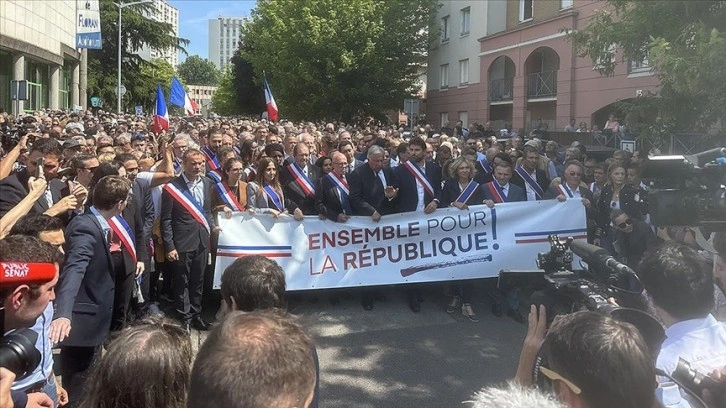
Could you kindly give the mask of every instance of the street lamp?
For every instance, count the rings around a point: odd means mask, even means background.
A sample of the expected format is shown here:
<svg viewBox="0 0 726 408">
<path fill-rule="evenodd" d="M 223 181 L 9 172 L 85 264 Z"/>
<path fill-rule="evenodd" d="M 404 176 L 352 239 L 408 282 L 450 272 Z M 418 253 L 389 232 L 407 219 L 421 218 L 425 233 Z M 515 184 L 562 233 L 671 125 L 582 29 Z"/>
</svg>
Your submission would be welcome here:
<svg viewBox="0 0 726 408">
<path fill-rule="evenodd" d="M 121 59 L 122 53 L 121 46 L 122 48 L 121 33 L 122 33 L 121 26 L 121 19 L 122 9 L 131 6 L 141 4 L 148 4 L 153 3 L 153 0 L 145 0 L 141 1 L 137 1 L 129 3 L 114 3 L 118 9 L 118 56 L 117 79 L 117 113 L 122 114 L 121 103 L 122 98 L 121 91 Z"/>
</svg>

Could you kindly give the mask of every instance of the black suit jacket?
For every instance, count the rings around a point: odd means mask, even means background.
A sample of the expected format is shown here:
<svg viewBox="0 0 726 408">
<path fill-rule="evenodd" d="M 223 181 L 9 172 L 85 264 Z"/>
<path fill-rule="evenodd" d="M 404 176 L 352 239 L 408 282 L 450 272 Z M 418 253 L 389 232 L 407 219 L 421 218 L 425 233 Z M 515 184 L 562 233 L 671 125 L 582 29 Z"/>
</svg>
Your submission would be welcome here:
<svg viewBox="0 0 726 408">
<path fill-rule="evenodd" d="M 461 193 L 461 188 L 457 179 L 449 179 L 445 181 L 441 191 L 441 206 L 444 207 L 450 206 L 458 198 Z M 474 192 L 464 204 L 473 205 L 482 204 L 483 198 L 482 192 L 480 186 L 477 186 Z"/>
<path fill-rule="evenodd" d="M 396 212 L 396 202 L 400 197 L 400 193 L 393 200 L 388 200 L 385 196 L 385 192 L 377 176 L 371 169 L 369 165 L 365 164 L 357 168 L 347 176 L 350 189 L 350 193 L 351 204 L 354 215 L 372 216 L 376 211 L 381 215 L 391 214 Z M 394 171 L 389 168 L 384 167 L 382 170 L 388 186 L 396 186 L 396 180 Z"/>
<path fill-rule="evenodd" d="M 316 186 L 315 194 L 316 196 L 315 207 L 318 214 L 322 214 L 328 219 L 337 222 L 338 217 L 341 213 L 345 213 L 344 209 L 339 198 L 336 185 L 331 182 L 328 177 L 322 177 Z M 350 195 L 348 199 L 350 203 Z"/>
<path fill-rule="evenodd" d="M 30 176 L 26 168 L 21 170 L 8 176 L 0 181 L 0 218 L 8 212 L 27 196 L 29 191 L 27 185 Z M 61 192 L 65 185 L 61 180 L 55 179 L 49 180 L 49 187 L 51 192 L 53 204 L 57 203 L 63 196 Z M 37 214 L 41 214 L 50 209 L 44 196 L 41 196 L 35 203 L 29 213 Z"/>
<path fill-rule="evenodd" d="M 633 186 L 626 184 L 619 193 L 619 197 L 620 209 L 633 218 L 638 219 L 643 219 L 643 206 L 641 192 Z M 598 227 L 604 230 L 611 224 L 610 215 L 612 210 L 611 201 L 613 190 L 612 185 L 606 184 L 602 189 L 595 207 L 597 211 L 596 216 Z"/>
<path fill-rule="evenodd" d="M 66 256 L 57 289 L 55 318 L 68 318 L 71 322 L 71 330 L 68 338 L 63 341 L 62 346 L 75 346 L 90 347 L 103 344 L 110 330 L 115 288 L 114 274 L 111 257 L 101 225 L 94 214 L 86 213 L 77 216 L 70 222 L 65 233 L 66 240 L 65 247 Z"/>
<path fill-rule="evenodd" d="M 539 169 L 535 169 L 536 177 L 536 181 L 546 196 L 546 194 L 549 188 L 550 182 L 545 172 Z M 526 188 L 524 179 L 514 170 L 510 183 L 517 185 L 525 190 L 526 195 Z M 545 199 L 543 197 L 539 199 Z"/>
<path fill-rule="evenodd" d="M 280 169 L 280 178 L 283 190 L 283 194 L 300 208 L 304 215 L 316 215 L 318 213 L 315 207 L 315 197 L 308 196 L 295 180 L 289 166 L 285 166 Z M 321 177 L 322 173 L 321 169 L 313 165 L 307 164 L 309 178 L 314 187 Z"/>
<path fill-rule="evenodd" d="M 511 183 L 511 180 L 508 187 L 507 196 L 508 202 L 518 202 L 527 201 L 526 191 L 523 188 Z M 495 200 L 488 186 L 484 185 L 480 185 L 480 189 L 482 192 L 482 200 Z"/>
<path fill-rule="evenodd" d="M 416 179 L 406 167 L 403 163 L 395 168 L 395 176 L 397 180 L 398 196 L 398 212 L 406 212 L 415 211 L 418 204 L 418 192 Z M 424 207 L 435 199 L 440 199 L 441 187 L 441 178 L 442 174 L 440 166 L 433 162 L 426 162 L 425 167 L 425 173 L 434 191 L 434 198 L 424 192 Z"/>
<path fill-rule="evenodd" d="M 153 204 L 148 186 L 144 187 L 138 179 L 133 182 L 131 191 L 132 197 L 128 202 L 122 214 L 122 216 L 130 227 L 135 240 L 135 248 L 138 261 L 146 263 L 150 261 L 150 256 L 148 243 L 154 219 L 154 213 Z M 124 256 L 124 262 L 127 275 L 135 273 L 135 265 L 128 250 L 122 245 L 122 252 Z"/>
<path fill-rule="evenodd" d="M 167 253 L 173 250 L 180 252 L 190 252 L 202 248 L 209 248 L 210 234 L 202 224 L 198 223 L 190 212 L 164 189 L 162 195 L 160 217 L 162 236 L 164 248 Z M 211 212 L 211 190 L 214 183 L 207 177 L 201 177 L 204 187 L 204 201 L 202 205 L 210 229 L 216 226 Z M 171 181 L 181 191 L 189 191 L 182 174 Z"/>
</svg>

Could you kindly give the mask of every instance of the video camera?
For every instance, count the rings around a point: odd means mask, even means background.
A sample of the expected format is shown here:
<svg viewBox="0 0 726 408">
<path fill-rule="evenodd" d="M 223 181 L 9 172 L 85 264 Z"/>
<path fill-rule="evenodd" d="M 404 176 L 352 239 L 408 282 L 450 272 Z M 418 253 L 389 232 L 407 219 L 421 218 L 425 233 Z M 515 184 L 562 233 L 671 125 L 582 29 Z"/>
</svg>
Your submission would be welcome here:
<svg viewBox="0 0 726 408">
<path fill-rule="evenodd" d="M 683 226 L 702 227 L 711 231 L 726 231 L 726 159 L 726 148 L 720 147 L 692 155 L 678 156 L 654 156 L 645 163 L 641 177 L 649 186 L 649 208 L 652 223 L 657 226 L 669 226 L 674 225 Z"/>
<path fill-rule="evenodd" d="M 0 331 L 3 335 L 0 341 L 0 367 L 6 368 L 15 373 L 17 381 L 30 374 L 40 363 L 42 356 L 35 346 L 38 337 L 37 333 L 28 328 L 22 328 L 5 335 L 5 315 L 4 304 L 0 303 Z M 6 292 L 20 285 L 36 285 L 48 282 L 55 278 L 56 268 L 54 264 L 46 263 L 0 262 L 0 292 L 5 296 L 10 295 Z"/>
</svg>

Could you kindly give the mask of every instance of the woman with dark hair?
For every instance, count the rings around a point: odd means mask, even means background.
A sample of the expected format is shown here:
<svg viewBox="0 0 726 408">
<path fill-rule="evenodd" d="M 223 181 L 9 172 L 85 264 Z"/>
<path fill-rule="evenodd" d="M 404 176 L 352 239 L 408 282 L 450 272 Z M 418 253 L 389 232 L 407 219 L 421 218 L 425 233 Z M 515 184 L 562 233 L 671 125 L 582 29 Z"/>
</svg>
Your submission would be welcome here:
<svg viewBox="0 0 726 408">
<path fill-rule="evenodd" d="M 214 211 L 222 211 L 226 206 L 235 212 L 235 206 L 239 205 L 239 211 L 244 211 L 247 206 L 247 198 L 246 191 L 247 183 L 241 179 L 244 171 L 243 163 L 240 159 L 234 158 L 229 158 L 223 163 L 222 170 L 222 183 L 213 189 L 212 200 L 212 207 Z M 223 197 L 220 193 L 220 188 L 228 192 L 230 197 Z M 236 203 L 229 203 L 230 198 L 236 200 Z"/>
<path fill-rule="evenodd" d="M 322 177 L 323 177 L 332 171 L 332 160 L 330 157 L 326 156 L 322 156 L 316 161 L 315 165 L 318 167 L 322 169 Z M 315 180 L 316 182 L 319 180 Z"/>
<path fill-rule="evenodd" d="M 99 180 L 108 175 L 117 175 L 123 177 L 127 177 L 126 171 L 122 163 L 114 160 L 115 161 L 101 163 L 95 171 L 89 185 L 88 191 L 89 192 L 85 206 L 86 209 L 90 208 L 93 204 L 93 195 L 94 189 Z"/>
<path fill-rule="evenodd" d="M 256 141 L 247 139 L 243 141 L 240 145 L 240 150 L 239 154 L 243 165 L 244 170 L 240 178 L 243 181 L 247 182 L 254 181 L 256 177 L 257 173 L 255 167 L 256 145 Z"/>
<path fill-rule="evenodd" d="M 186 408 L 186 400 L 189 383 L 192 359 L 192 349 L 189 334 L 178 325 L 168 320 L 150 321 L 124 329 L 109 343 L 103 358 L 96 362 L 89 376 L 88 388 L 80 407 L 85 408 L 108 408 L 115 407 L 138 408 L 154 407 L 165 408 Z"/>
<path fill-rule="evenodd" d="M 610 217 L 612 210 L 619 209 L 623 211 L 632 218 L 642 220 L 643 216 L 640 194 L 636 188 L 627 183 L 627 171 L 625 166 L 616 161 L 608 167 L 608 184 L 603 187 L 597 202 L 597 226 L 599 230 L 598 236 L 606 239 L 600 243 L 605 249 L 612 250 L 610 246 L 612 235 L 611 222 Z"/>
<path fill-rule="evenodd" d="M 247 208 L 251 213 L 270 214 L 275 218 L 282 214 L 293 213 L 296 220 L 301 221 L 303 218 L 303 213 L 294 202 L 284 197 L 278 174 L 279 170 L 275 160 L 264 156 L 258 163 L 257 168 L 261 171 L 258 180 L 247 184 Z"/>
</svg>

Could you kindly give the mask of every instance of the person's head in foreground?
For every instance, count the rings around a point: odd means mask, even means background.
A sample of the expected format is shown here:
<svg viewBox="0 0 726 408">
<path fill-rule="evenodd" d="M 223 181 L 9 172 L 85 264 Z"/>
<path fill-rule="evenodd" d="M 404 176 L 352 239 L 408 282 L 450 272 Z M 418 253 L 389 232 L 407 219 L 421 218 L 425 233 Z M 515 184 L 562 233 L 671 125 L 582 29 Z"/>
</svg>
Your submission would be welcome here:
<svg viewBox="0 0 726 408">
<path fill-rule="evenodd" d="M 283 311 L 260 310 L 252 312 L 233 311 L 226 316 L 223 321 L 212 330 L 198 353 L 192 370 L 191 385 L 188 397 L 188 407 L 283 408 L 307 408 L 312 401 L 316 379 L 315 366 L 311 352 L 312 342 L 310 336 Z"/>
</svg>

